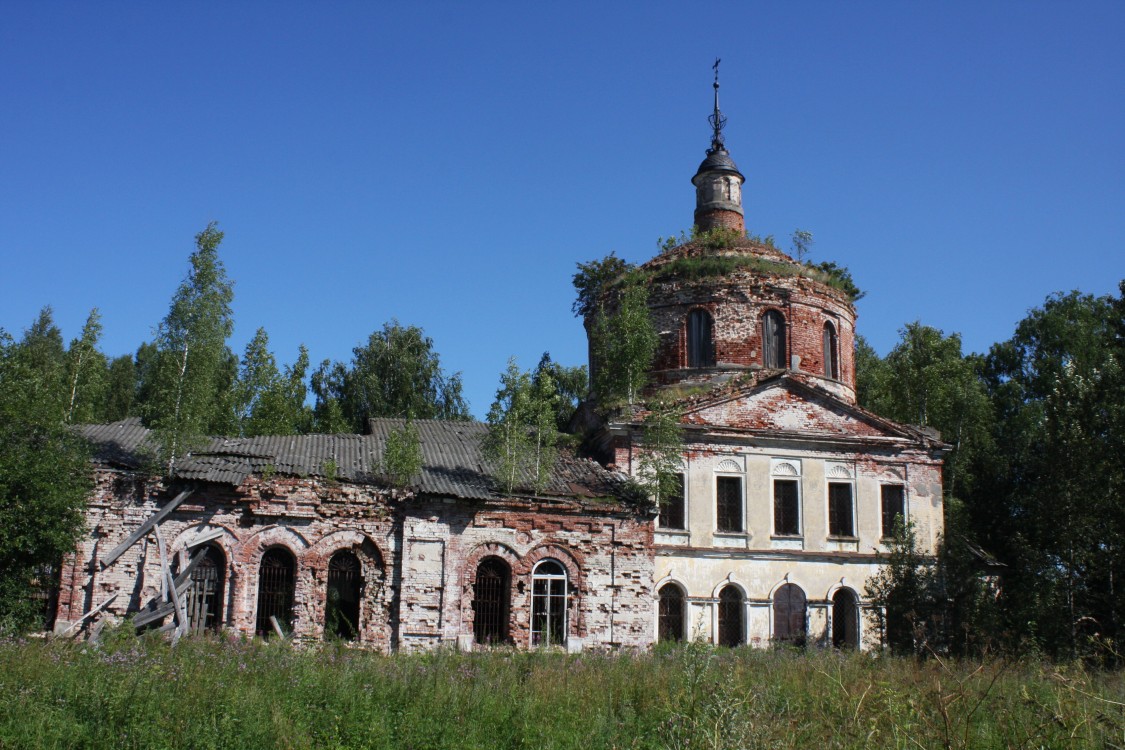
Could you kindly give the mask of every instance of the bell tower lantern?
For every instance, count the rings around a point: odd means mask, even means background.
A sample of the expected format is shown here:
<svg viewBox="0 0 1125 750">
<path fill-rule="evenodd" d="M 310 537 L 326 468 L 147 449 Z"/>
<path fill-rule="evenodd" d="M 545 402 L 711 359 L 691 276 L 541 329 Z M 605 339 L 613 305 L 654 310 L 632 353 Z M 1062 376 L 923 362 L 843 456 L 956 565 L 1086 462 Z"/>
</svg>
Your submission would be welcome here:
<svg viewBox="0 0 1125 750">
<path fill-rule="evenodd" d="M 712 128 L 711 145 L 692 180 L 696 188 L 696 205 L 693 224 L 703 231 L 723 227 L 735 230 L 741 235 L 745 230 L 741 196 L 741 188 L 745 180 L 725 147 L 722 130 L 726 123 L 726 117 L 721 114 L 719 103 L 718 58 L 713 67 L 715 72 L 714 89 L 714 112 L 708 118 Z"/>
</svg>

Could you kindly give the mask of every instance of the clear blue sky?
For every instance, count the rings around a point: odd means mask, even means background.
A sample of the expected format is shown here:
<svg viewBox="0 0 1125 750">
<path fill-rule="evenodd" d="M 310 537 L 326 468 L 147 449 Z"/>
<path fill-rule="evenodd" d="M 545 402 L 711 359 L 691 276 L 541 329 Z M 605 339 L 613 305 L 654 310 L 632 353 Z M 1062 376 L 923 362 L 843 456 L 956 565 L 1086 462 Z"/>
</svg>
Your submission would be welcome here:
<svg viewBox="0 0 1125 750">
<path fill-rule="evenodd" d="M 638 263 L 655 254 L 657 238 L 691 226 L 694 196 L 690 180 L 708 144 L 711 62 L 720 55 L 727 144 L 747 180 L 744 196 L 748 229 L 786 239 L 796 227 L 815 233 L 813 259 L 844 263 L 868 295 L 859 304 L 859 330 L 884 354 L 913 319 L 962 335 L 967 351 L 984 351 L 1054 291 L 1113 292 L 1125 270 L 1125 2 L 1103 3 L 319 3 L 3 3 L 0 15 L 0 325 L 17 336 L 48 303 L 69 341 L 94 306 L 104 314 L 104 351 L 130 353 L 153 333 L 186 269 L 194 234 L 215 218 L 227 235 L 221 253 L 236 285 L 234 349 L 240 352 L 259 325 L 266 327 L 279 362 L 291 362 L 303 341 L 314 359 L 348 359 L 351 348 L 392 317 L 426 329 L 449 371 L 461 370 L 474 414 L 486 413 L 509 355 L 531 368 L 545 349 L 566 365 L 585 362 L 585 333 L 570 311 L 574 264 L 613 252 Z"/>
</svg>

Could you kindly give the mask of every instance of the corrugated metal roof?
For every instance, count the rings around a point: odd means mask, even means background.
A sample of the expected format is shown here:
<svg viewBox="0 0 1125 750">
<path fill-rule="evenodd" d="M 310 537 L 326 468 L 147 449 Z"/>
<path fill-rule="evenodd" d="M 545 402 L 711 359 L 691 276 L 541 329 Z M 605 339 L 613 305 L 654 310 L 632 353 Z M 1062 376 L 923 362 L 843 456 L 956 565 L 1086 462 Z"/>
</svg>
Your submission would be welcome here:
<svg viewBox="0 0 1125 750">
<path fill-rule="evenodd" d="M 336 479 L 359 483 L 384 483 L 379 474 L 386 438 L 405 423 L 400 419 L 373 419 L 369 422 L 371 434 L 268 436 L 248 438 L 210 438 L 178 463 L 177 474 L 180 478 L 237 485 L 254 473 L 271 472 L 300 476 L 328 476 L 334 461 Z M 481 450 L 488 426 L 478 422 L 455 422 L 440 420 L 415 420 L 424 462 L 416 487 L 421 493 L 466 499 L 489 499 L 497 496 L 490 467 Z M 564 449 L 560 453 L 553 475 L 541 495 L 585 498 L 621 496 L 625 477 Z M 78 432 L 95 444 L 96 459 L 106 463 L 134 468 L 141 466 L 154 447 L 153 435 L 135 417 L 111 424 L 79 426 Z M 519 483 L 529 487 L 531 475 L 524 475 Z"/>
</svg>

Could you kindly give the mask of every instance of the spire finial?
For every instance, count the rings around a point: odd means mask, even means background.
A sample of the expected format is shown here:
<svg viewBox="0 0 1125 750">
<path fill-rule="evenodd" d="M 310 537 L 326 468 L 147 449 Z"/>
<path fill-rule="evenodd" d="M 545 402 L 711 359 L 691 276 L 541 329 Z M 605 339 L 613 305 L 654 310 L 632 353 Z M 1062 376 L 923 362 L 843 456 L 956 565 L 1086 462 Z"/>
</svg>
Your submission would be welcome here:
<svg viewBox="0 0 1125 750">
<path fill-rule="evenodd" d="M 712 126 L 713 131 L 711 148 L 708 153 L 725 149 L 723 138 L 721 132 L 726 123 L 727 119 L 721 113 L 719 105 L 719 65 L 722 58 L 716 58 L 713 68 L 715 76 L 713 85 L 714 93 L 714 113 L 707 118 Z"/>
</svg>

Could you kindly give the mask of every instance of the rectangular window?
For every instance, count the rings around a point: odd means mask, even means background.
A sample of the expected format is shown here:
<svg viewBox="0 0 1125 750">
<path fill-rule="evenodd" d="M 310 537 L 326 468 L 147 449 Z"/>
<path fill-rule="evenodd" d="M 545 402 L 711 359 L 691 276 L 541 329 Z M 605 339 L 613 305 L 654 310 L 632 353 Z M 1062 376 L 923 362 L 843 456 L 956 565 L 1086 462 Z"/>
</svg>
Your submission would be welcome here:
<svg viewBox="0 0 1125 750">
<path fill-rule="evenodd" d="M 798 480 L 792 480 L 774 479 L 774 533 L 778 536 L 800 536 Z"/>
<path fill-rule="evenodd" d="M 881 494 L 882 538 L 892 537 L 896 523 L 896 519 L 901 518 L 905 523 L 904 487 L 900 485 L 881 485 Z"/>
<path fill-rule="evenodd" d="M 852 485 L 848 483 L 829 483 L 828 487 L 829 493 L 828 501 L 829 505 L 829 535 L 841 537 L 855 537 L 853 498 Z"/>
<path fill-rule="evenodd" d="M 742 532 L 744 528 L 742 514 L 743 497 L 742 488 L 742 481 L 740 477 L 733 477 L 721 476 L 716 478 L 717 506 L 717 512 L 716 529 L 721 532 Z"/>
<path fill-rule="evenodd" d="M 676 474 L 673 491 L 667 493 L 660 498 L 659 505 L 658 526 L 665 529 L 682 530 L 686 529 L 686 521 L 684 483 L 684 474 Z"/>
</svg>

